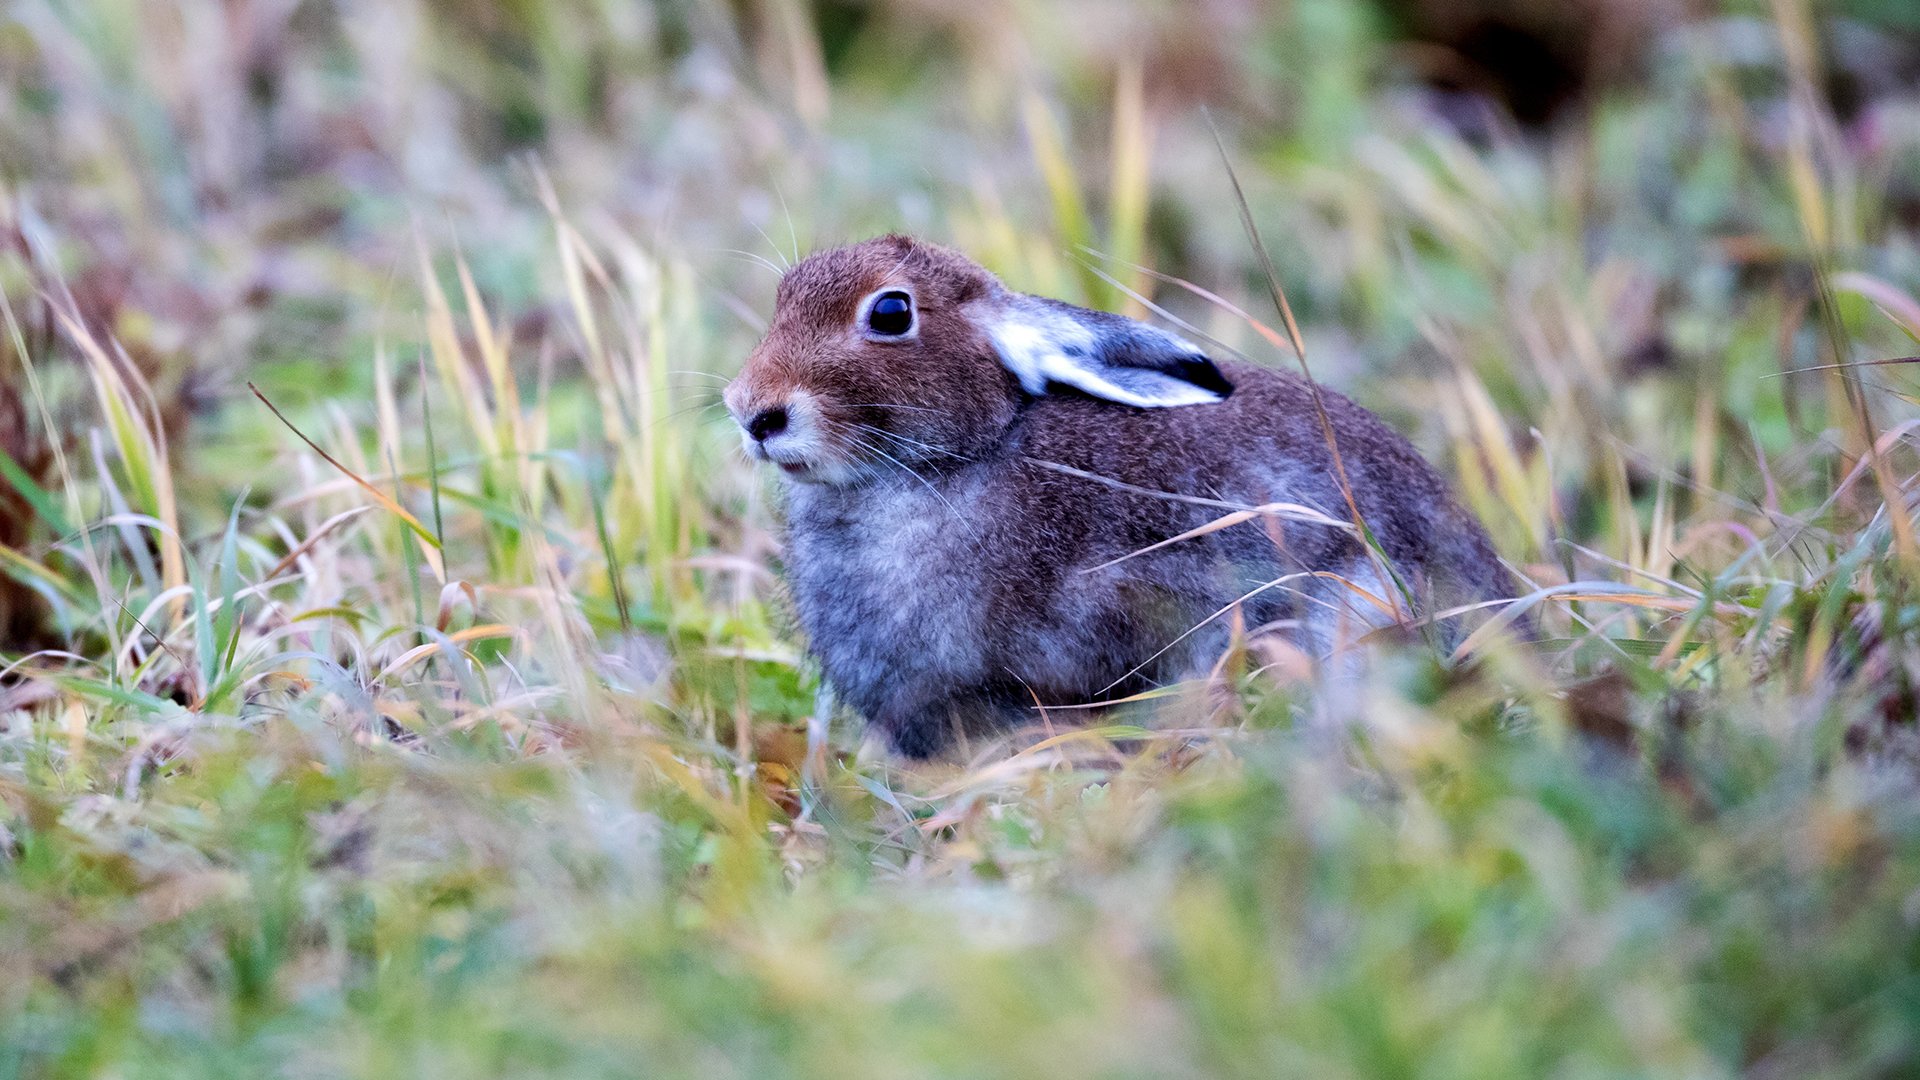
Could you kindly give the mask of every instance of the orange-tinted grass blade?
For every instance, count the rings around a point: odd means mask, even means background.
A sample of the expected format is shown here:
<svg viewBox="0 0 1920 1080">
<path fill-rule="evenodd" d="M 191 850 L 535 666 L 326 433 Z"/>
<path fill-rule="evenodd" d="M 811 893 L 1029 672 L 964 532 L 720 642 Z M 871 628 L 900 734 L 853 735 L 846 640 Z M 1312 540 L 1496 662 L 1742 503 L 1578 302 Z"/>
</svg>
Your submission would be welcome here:
<svg viewBox="0 0 1920 1080">
<path fill-rule="evenodd" d="M 1175 536 L 1133 551 L 1092 567 L 1084 569 L 1081 573 L 1092 573 L 1162 548 L 1203 536 L 1255 519 L 1268 516 L 1326 526 L 1351 532 L 1355 528 L 1349 523 L 1330 518 L 1302 504 L 1283 502 L 1276 502 L 1230 513 Z"/>
<path fill-rule="evenodd" d="M 248 389 L 291 431 L 324 460 L 366 492 L 374 501 L 397 516 L 424 542 L 437 551 L 443 545 L 417 518 L 379 489 L 352 471 L 300 431 L 252 382 L 247 382 Z"/>
<path fill-rule="evenodd" d="M 471 627 L 445 636 L 448 643 L 458 644 L 475 640 L 515 636 L 521 632 L 520 628 L 498 623 Z M 375 683 L 383 681 L 390 676 L 433 654 L 443 651 L 442 642 L 435 641 L 420 645 L 408 650 L 375 676 Z"/>
</svg>

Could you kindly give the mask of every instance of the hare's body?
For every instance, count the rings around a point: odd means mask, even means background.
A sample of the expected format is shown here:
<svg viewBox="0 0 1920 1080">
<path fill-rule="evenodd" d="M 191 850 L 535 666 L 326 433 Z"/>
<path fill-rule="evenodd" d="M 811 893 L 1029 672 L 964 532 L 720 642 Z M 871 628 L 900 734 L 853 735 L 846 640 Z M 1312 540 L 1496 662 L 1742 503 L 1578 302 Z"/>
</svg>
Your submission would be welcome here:
<svg viewBox="0 0 1920 1080">
<path fill-rule="evenodd" d="M 1218 657 L 1235 620 L 1220 614 L 1238 604 L 1241 626 L 1285 634 L 1310 655 L 1324 655 L 1402 614 L 1501 596 L 1506 576 L 1484 533 L 1404 438 L 1340 394 L 1320 391 L 1355 503 L 1400 581 L 1386 581 L 1356 535 L 1311 386 L 1295 376 L 1245 364 L 1216 364 L 1184 341 L 1130 320 L 1012 293 L 963 257 L 900 237 L 817 254 L 788 274 L 770 334 L 727 397 L 753 452 L 802 481 L 789 486 L 786 561 L 801 623 L 832 687 L 910 757 L 936 755 L 962 736 L 1035 721 L 1035 707 L 1091 704 L 1202 670 Z M 1206 530 L 1236 509 L 1279 503 L 1297 508 Z"/>
<path fill-rule="evenodd" d="M 835 690 L 912 756 L 936 751 L 955 736 L 1034 720 L 1034 705 L 1085 704 L 1200 671 L 1220 654 L 1231 620 L 1212 617 L 1239 601 L 1246 628 L 1277 624 L 1311 655 L 1348 642 L 1385 620 L 1354 588 L 1396 603 L 1350 530 L 1265 516 L 1125 559 L 1131 554 L 1214 521 L 1233 511 L 1164 494 L 1235 505 L 1302 504 L 1341 522 L 1350 517 L 1307 386 L 1293 376 L 1243 365 L 1220 364 L 1236 392 L 1206 410 L 1129 408 L 1074 395 L 1027 400 L 1002 445 L 973 461 L 905 471 L 854 487 L 798 485 L 790 497 L 788 561 L 800 619 Z M 1506 576 L 1484 535 L 1405 440 L 1352 402 L 1322 390 L 1338 444 L 1369 450 L 1343 456 L 1358 507 L 1405 582 L 1422 600 L 1443 605 L 1497 595 Z"/>
</svg>

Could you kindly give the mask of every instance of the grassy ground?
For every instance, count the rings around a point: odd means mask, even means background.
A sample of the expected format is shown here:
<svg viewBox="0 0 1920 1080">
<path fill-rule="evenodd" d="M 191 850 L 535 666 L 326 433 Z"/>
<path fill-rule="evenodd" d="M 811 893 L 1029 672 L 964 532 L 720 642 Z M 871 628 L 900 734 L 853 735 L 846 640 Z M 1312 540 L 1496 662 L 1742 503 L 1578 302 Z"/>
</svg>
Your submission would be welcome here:
<svg viewBox="0 0 1920 1080">
<path fill-rule="evenodd" d="M 472 4 L 16 0 L 0 18 L 0 760 L 0 1076 L 736 1076 L 1893 1077 L 1920 1071 L 1920 616 L 1912 379 L 1901 366 L 1840 367 L 1920 353 L 1920 97 L 1883 87 L 1845 119 L 1828 108 L 1834 64 L 1906 46 L 1900 6 L 1737 5 L 1659 37 L 1646 70 L 1549 129 L 1466 140 L 1438 125 L 1371 7 L 1313 0 L 1260 10 L 1211 4 Z M 774 266 L 813 245 L 904 227 L 965 247 L 1018 287 L 1139 313 L 1146 298 L 1263 361 L 1293 364 L 1201 103 L 1206 102 L 1301 323 L 1314 373 L 1386 414 L 1443 465 L 1535 588 L 1542 649 L 1393 654 L 1366 688 L 1331 698 L 1280 643 L 1246 639 L 1203 686 L 1180 687 L 1101 728 L 1024 737 L 943 766 L 900 770 L 828 709 L 780 604 L 775 488 L 741 461 L 715 399 L 769 311 Z"/>
</svg>

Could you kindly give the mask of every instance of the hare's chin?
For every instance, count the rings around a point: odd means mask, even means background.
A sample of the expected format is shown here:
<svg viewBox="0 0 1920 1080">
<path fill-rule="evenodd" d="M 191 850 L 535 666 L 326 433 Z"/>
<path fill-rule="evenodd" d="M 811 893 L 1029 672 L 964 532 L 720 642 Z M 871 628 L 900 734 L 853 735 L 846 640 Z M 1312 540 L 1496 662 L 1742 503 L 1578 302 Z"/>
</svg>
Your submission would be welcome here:
<svg viewBox="0 0 1920 1080">
<path fill-rule="evenodd" d="M 845 482 L 845 478 L 835 470 L 816 465 L 793 463 L 776 463 L 784 480 L 796 484 L 827 487 L 837 486 Z"/>
<path fill-rule="evenodd" d="M 809 483 L 826 483 L 831 481 L 826 469 L 818 462 L 802 460 L 798 461 L 784 460 L 770 456 L 763 451 L 752 456 L 761 462 L 774 466 L 784 478 L 794 481 Z"/>
</svg>

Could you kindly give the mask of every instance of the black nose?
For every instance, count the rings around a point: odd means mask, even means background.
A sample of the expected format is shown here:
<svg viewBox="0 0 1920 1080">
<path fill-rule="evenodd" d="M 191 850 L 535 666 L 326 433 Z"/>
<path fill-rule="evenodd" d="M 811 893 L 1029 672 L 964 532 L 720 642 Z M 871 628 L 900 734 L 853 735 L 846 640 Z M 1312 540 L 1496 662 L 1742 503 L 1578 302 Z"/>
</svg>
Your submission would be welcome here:
<svg viewBox="0 0 1920 1080">
<path fill-rule="evenodd" d="M 757 441 L 762 441 L 785 430 L 788 424 L 788 413 L 784 407 L 774 407 L 759 411 L 748 422 L 746 426 L 747 433 Z"/>
</svg>

